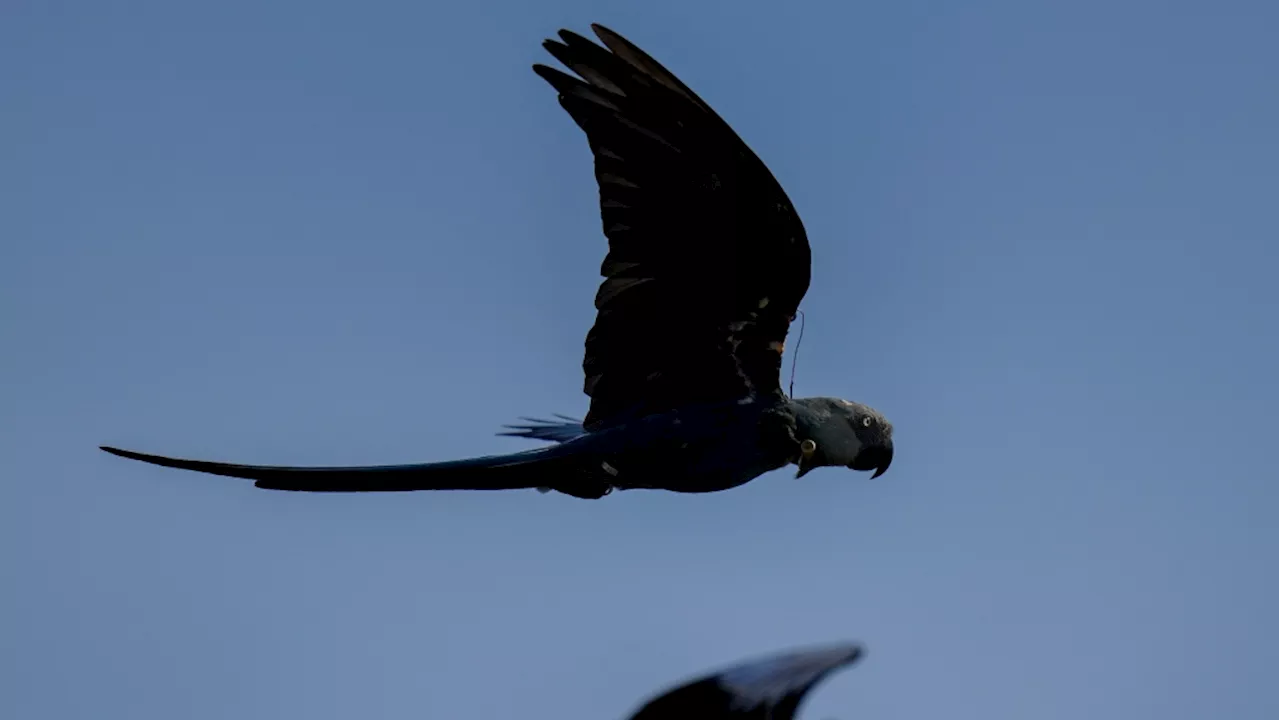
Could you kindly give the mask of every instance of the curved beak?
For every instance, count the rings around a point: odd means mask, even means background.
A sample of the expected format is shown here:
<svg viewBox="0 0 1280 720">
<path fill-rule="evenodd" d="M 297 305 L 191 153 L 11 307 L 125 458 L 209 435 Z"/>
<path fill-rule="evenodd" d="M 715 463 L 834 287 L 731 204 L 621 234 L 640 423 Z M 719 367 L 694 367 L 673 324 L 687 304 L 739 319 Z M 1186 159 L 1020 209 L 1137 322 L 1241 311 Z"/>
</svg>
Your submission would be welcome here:
<svg viewBox="0 0 1280 720">
<path fill-rule="evenodd" d="M 886 453 L 884 454 L 881 462 L 875 467 L 875 471 L 871 477 L 871 479 L 877 478 L 885 473 L 889 468 L 892 462 L 893 456 L 893 449 L 890 445 Z"/>
<path fill-rule="evenodd" d="M 892 462 L 894 451 L 893 443 L 889 441 L 881 445 L 871 446 L 866 448 L 859 452 L 853 463 L 849 467 L 855 470 L 865 471 L 874 470 L 872 479 L 878 478 L 888 470 Z"/>
</svg>

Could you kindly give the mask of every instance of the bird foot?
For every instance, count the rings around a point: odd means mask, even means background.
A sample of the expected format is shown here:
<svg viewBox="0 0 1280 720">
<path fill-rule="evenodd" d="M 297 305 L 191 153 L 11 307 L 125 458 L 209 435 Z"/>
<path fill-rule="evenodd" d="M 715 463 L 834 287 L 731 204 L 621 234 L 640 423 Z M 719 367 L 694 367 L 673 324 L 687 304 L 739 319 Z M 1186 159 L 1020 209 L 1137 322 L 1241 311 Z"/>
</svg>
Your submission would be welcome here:
<svg viewBox="0 0 1280 720">
<path fill-rule="evenodd" d="M 805 439 L 800 444 L 800 456 L 794 461 L 797 467 L 796 479 L 801 478 L 815 467 L 809 462 L 817 450 L 817 443 L 811 439 Z"/>
</svg>

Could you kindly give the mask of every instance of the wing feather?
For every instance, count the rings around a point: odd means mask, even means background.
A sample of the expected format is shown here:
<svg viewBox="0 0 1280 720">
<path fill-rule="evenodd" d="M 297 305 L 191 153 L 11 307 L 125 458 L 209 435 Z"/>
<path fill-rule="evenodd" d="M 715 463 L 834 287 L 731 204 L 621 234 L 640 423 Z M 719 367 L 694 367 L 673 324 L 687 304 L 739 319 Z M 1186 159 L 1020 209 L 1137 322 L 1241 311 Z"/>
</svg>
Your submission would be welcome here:
<svg viewBox="0 0 1280 720">
<path fill-rule="evenodd" d="M 775 720 L 792 720 L 806 697 L 825 679 L 837 671 L 858 661 L 863 654 L 862 646 L 853 642 L 783 652 L 744 662 L 663 691 L 632 714 L 629 720 L 659 720 L 667 718 L 771 718 Z"/>
<path fill-rule="evenodd" d="M 787 196 L 765 165 L 709 106 L 665 67 L 627 40 L 604 27 L 592 25 L 604 47 L 565 29 L 543 46 L 578 78 L 541 64 L 533 67 L 558 92 L 560 104 L 584 131 L 594 155 L 602 223 L 610 248 L 601 268 L 602 281 L 595 299 L 597 318 L 585 341 L 584 388 L 592 404 L 583 426 L 592 431 L 634 417 L 693 404 L 781 394 L 778 376 L 783 345 L 792 318 L 810 283 L 810 248 L 801 222 Z"/>
</svg>

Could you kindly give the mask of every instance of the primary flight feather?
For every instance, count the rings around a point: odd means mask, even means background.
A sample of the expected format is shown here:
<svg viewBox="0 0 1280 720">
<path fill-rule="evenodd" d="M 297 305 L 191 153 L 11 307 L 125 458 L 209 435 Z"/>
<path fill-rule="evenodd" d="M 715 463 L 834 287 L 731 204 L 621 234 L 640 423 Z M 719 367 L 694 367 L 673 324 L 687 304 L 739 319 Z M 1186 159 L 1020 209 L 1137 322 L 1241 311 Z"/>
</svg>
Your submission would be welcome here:
<svg viewBox="0 0 1280 720">
<path fill-rule="evenodd" d="M 627 720 L 669 720 L 679 718 L 686 720 L 794 720 L 805 699 L 822 681 L 836 672 L 857 662 L 864 654 L 862 646 L 855 643 L 841 643 L 822 647 L 814 647 L 785 651 L 743 662 L 683 683 L 650 699 L 630 716 Z"/>
<path fill-rule="evenodd" d="M 796 463 L 799 477 L 817 467 L 832 466 L 884 473 L 893 459 L 892 425 L 867 405 L 834 398 L 789 398 L 781 389 L 779 374 L 786 335 L 810 281 L 810 248 L 802 223 L 787 196 L 765 165 L 708 105 L 662 65 L 627 40 L 600 25 L 591 26 L 603 46 L 564 29 L 543 47 L 574 75 L 540 64 L 532 69 L 557 91 L 560 104 L 583 130 L 593 153 L 607 251 L 595 300 L 597 318 L 585 341 L 584 390 L 591 402 L 584 420 L 538 421 L 510 427 L 507 434 L 554 442 L 552 446 L 520 453 L 435 463 L 363 467 L 289 467 L 244 465 L 179 459 L 103 447 L 109 453 L 158 465 L 249 479 L 266 489 L 324 492 L 549 489 L 584 498 L 599 498 L 616 489 L 650 488 L 682 492 L 712 492 L 739 486 L 771 470 Z"/>
</svg>

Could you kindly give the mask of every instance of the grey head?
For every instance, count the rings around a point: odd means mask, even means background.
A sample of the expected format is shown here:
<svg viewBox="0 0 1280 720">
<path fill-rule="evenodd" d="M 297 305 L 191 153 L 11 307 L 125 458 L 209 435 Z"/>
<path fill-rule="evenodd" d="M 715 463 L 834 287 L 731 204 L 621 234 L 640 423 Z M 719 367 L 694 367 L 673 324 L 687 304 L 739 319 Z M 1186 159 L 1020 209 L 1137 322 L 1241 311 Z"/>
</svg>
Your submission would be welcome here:
<svg viewBox="0 0 1280 720">
<path fill-rule="evenodd" d="M 796 434 L 802 445 L 802 453 L 797 462 L 798 467 L 797 478 L 802 477 L 814 468 L 827 466 L 844 467 L 861 471 L 875 471 L 871 478 L 880 477 L 890 466 L 894 455 L 893 426 L 879 412 L 866 405 L 837 398 L 819 397 L 792 399 L 789 403 L 796 418 L 797 428 Z"/>
</svg>

